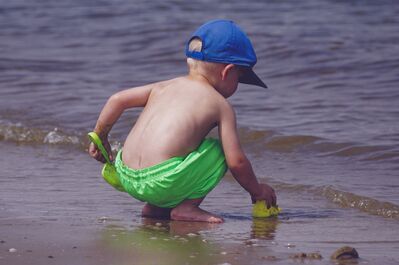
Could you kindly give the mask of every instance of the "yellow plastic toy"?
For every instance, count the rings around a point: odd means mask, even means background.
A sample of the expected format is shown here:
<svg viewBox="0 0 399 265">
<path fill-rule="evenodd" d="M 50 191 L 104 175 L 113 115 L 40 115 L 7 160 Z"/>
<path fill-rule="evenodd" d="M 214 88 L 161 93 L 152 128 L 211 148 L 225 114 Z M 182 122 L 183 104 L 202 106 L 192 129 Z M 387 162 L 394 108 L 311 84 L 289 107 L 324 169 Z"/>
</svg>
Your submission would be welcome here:
<svg viewBox="0 0 399 265">
<path fill-rule="evenodd" d="M 264 218 L 276 216 L 280 213 L 282 209 L 277 206 L 275 207 L 271 207 L 268 209 L 266 205 L 265 201 L 258 201 L 254 204 L 252 212 L 253 217 L 262 218 Z"/>
<path fill-rule="evenodd" d="M 103 145 L 101 140 L 99 136 L 94 132 L 89 132 L 88 135 L 89 139 L 99 148 L 102 154 L 106 160 L 106 162 L 103 167 L 102 171 L 102 175 L 104 179 L 104 180 L 116 189 L 122 192 L 125 192 L 124 188 L 120 182 L 118 174 L 114 165 L 110 160 L 107 152 Z"/>
</svg>

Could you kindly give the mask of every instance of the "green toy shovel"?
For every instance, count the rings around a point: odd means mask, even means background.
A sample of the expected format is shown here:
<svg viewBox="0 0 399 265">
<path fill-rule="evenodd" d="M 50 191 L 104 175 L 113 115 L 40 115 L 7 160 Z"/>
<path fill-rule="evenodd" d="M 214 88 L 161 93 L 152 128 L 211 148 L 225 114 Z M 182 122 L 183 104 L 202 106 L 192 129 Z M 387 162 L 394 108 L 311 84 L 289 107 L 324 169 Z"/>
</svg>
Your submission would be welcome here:
<svg viewBox="0 0 399 265">
<path fill-rule="evenodd" d="M 103 145 L 101 140 L 99 136 L 94 132 L 91 132 L 87 134 L 90 140 L 90 141 L 94 143 L 101 152 L 107 162 L 104 165 L 102 171 L 102 175 L 105 181 L 116 189 L 120 191 L 125 192 L 125 190 L 121 184 L 119 178 L 118 174 L 114 165 L 110 160 L 107 152 Z"/>
</svg>

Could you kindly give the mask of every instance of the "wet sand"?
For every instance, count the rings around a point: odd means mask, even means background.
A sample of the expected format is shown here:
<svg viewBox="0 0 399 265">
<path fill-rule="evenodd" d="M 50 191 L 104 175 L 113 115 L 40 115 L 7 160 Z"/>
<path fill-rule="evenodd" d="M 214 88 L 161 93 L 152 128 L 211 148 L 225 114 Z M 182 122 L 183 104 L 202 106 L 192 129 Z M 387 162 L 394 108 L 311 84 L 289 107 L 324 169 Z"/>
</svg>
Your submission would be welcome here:
<svg viewBox="0 0 399 265">
<path fill-rule="evenodd" d="M 337 238 L 332 238 L 328 241 L 308 242 L 315 235 L 309 235 L 299 240 L 307 226 L 304 222 L 289 222 L 277 220 L 228 220 L 225 224 L 217 225 L 202 223 L 174 222 L 161 220 L 139 219 L 126 223 L 121 220 L 113 220 L 109 218 L 100 218 L 91 224 L 76 222 L 69 223 L 61 220 L 22 218 L 18 219 L 1 219 L 0 224 L 1 229 L 0 258 L 0 264 L 144 264 L 286 264 L 290 263 L 321 264 L 337 264 L 330 260 L 330 255 L 335 247 L 345 244 L 351 244 L 356 246 L 362 258 L 351 264 L 399 264 L 395 259 L 384 256 L 384 249 L 374 248 L 375 253 L 369 252 L 373 242 L 359 242 L 355 239 L 349 242 L 341 241 Z M 322 259 L 309 259 L 293 258 L 295 253 L 307 252 L 319 253 Z M 322 228 L 313 222 L 314 230 Z M 16 248 L 16 252 L 8 252 L 11 248 Z M 297 235 L 289 236 L 296 231 Z M 326 233 L 331 235 L 327 227 Z"/>
<path fill-rule="evenodd" d="M 284 264 L 302 261 L 290 257 L 298 253 L 318 253 L 324 258 L 320 260 L 304 260 L 313 264 L 333 264 L 329 257 L 339 246 L 350 245 L 357 249 L 360 256 L 359 264 L 398 264 L 399 243 L 398 220 L 369 215 L 354 209 L 342 208 L 312 193 L 277 189 L 279 203 L 284 212 L 276 219 L 252 219 L 250 198 L 229 175 L 219 185 L 205 200 L 202 207 L 223 216 L 225 223 L 219 225 L 146 219 L 140 218 L 140 210 L 143 204 L 131 198 L 126 194 L 115 191 L 101 179 L 99 165 L 82 152 L 48 147 L 19 146 L 2 142 L 0 148 L 8 153 L 0 163 L 3 169 L 0 184 L 0 264 L 160 264 Z M 25 156 L 23 168 L 18 158 Z M 13 247 L 17 251 L 9 252 Z"/>
</svg>

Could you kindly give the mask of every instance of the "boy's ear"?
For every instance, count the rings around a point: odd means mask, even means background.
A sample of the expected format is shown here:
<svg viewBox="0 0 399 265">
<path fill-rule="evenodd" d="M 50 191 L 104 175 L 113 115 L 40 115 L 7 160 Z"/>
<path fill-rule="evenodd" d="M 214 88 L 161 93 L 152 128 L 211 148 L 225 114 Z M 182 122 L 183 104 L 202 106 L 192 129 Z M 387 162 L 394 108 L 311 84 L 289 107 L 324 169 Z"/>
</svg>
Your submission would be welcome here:
<svg viewBox="0 0 399 265">
<path fill-rule="evenodd" d="M 228 64 L 222 69 L 221 76 L 223 81 L 226 80 L 227 77 L 229 72 L 231 72 L 229 71 L 235 67 L 234 64 Z"/>
</svg>

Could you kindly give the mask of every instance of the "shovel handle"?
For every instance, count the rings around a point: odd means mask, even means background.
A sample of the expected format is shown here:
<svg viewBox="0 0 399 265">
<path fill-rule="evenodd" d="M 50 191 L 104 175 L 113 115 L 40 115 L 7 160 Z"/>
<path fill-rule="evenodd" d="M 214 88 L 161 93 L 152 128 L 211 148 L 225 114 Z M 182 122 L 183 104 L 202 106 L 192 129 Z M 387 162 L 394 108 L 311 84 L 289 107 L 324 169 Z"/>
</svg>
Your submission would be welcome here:
<svg viewBox="0 0 399 265">
<path fill-rule="evenodd" d="M 93 132 L 89 132 L 88 135 L 88 139 L 89 137 L 90 141 L 94 143 L 100 150 L 105 159 L 106 159 L 107 163 L 112 164 L 112 163 L 109 158 L 108 154 L 105 148 L 102 143 L 101 139 L 100 138 L 97 134 L 98 133 Z"/>
</svg>

